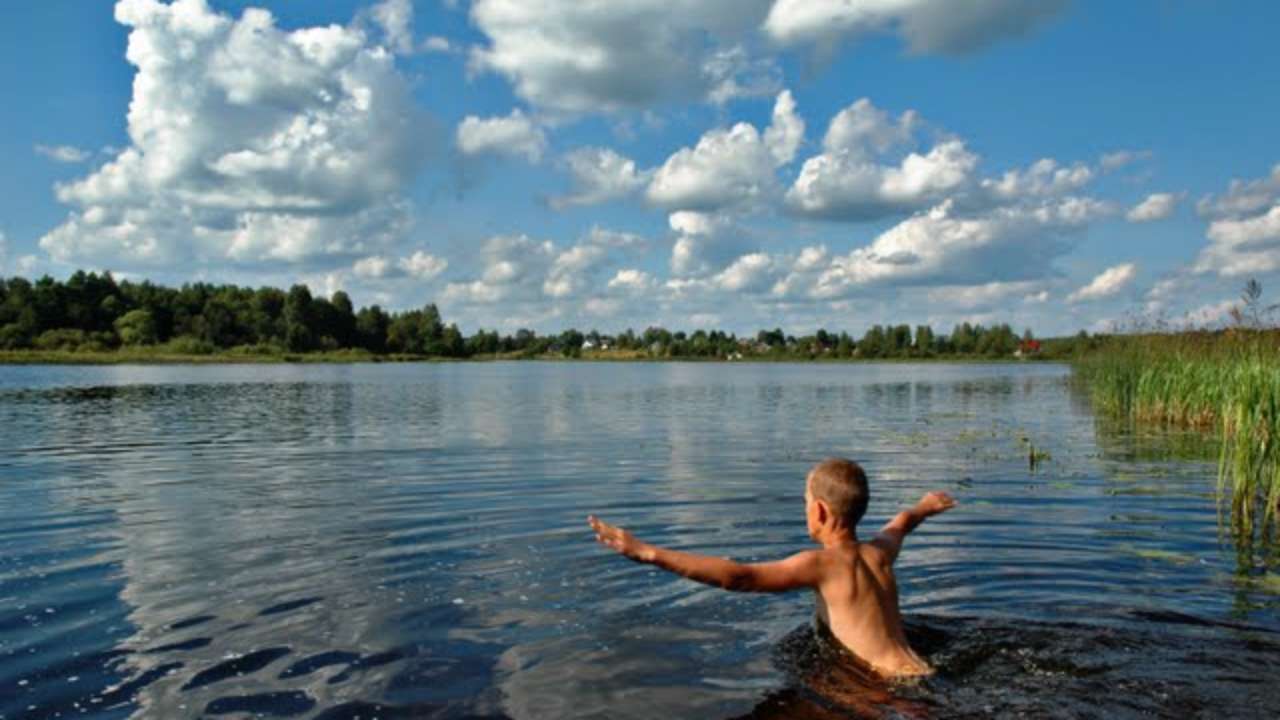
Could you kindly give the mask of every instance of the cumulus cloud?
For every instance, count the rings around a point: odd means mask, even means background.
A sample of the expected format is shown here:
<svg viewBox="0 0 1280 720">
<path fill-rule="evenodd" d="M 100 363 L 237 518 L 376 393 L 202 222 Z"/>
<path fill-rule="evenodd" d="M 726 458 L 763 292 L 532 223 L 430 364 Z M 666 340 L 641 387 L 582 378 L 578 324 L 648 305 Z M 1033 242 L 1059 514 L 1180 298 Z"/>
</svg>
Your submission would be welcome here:
<svg viewBox="0 0 1280 720">
<path fill-rule="evenodd" d="M 1059 196 L 1078 190 L 1086 185 L 1094 179 L 1094 171 L 1086 165 L 1079 163 L 1064 167 L 1052 158 L 1042 158 L 1025 169 L 1015 169 L 1005 172 L 1001 177 L 982 180 L 982 187 L 997 199 L 1010 200 L 1028 197 L 1042 197 Z"/>
<path fill-rule="evenodd" d="M 1068 302 L 1074 303 L 1100 299 L 1113 296 L 1120 292 L 1130 285 L 1136 276 L 1136 265 L 1132 263 L 1125 263 L 1107 269 L 1097 276 L 1087 285 L 1078 289 L 1067 297 Z"/>
<path fill-rule="evenodd" d="M 523 158 L 529 162 L 538 163 L 546 150 L 547 142 L 544 131 L 518 108 L 505 117 L 480 118 L 476 116 L 467 116 L 458 126 L 456 136 L 457 147 L 465 154 L 471 155 L 489 153 Z"/>
<path fill-rule="evenodd" d="M 906 111 L 895 120 L 864 97 L 840 111 L 832 120 L 824 137 L 822 153 L 805 161 L 797 178 L 786 194 L 786 206 L 793 214 L 836 220 L 872 220 L 926 208 L 969 183 L 979 159 L 966 149 L 963 142 L 953 139 L 940 142 L 925 154 L 911 152 L 891 164 L 880 161 L 882 156 L 897 147 L 910 143 L 921 121 L 914 111 Z"/>
<path fill-rule="evenodd" d="M 416 251 L 412 254 L 400 260 L 399 267 L 410 276 L 424 281 L 433 279 L 447 269 L 448 261 L 442 258 L 438 258 L 423 251 Z"/>
<path fill-rule="evenodd" d="M 619 269 L 607 284 L 608 289 L 615 290 L 622 290 L 635 293 L 644 292 L 654 287 L 655 281 L 651 275 L 643 271 L 633 268 Z"/>
<path fill-rule="evenodd" d="M 896 121 L 884 110 L 875 106 L 868 98 L 861 98 L 839 112 L 831 121 L 823 140 L 824 151 L 829 154 L 844 153 L 855 155 L 862 159 L 883 153 L 897 146 L 909 143 L 922 122 L 917 113 L 912 110 L 904 111 Z"/>
<path fill-rule="evenodd" d="M 1276 165 L 1268 177 L 1251 181 L 1233 180 L 1224 196 L 1208 196 L 1198 203 L 1199 212 L 1211 219 L 1207 232 L 1209 243 L 1201 252 L 1192 269 L 1198 273 L 1215 273 L 1224 277 L 1235 277 L 1280 271 L 1280 165 Z"/>
<path fill-rule="evenodd" d="M 670 266 L 673 273 L 681 276 L 706 274 L 722 268 L 745 250 L 745 234 L 728 215 L 683 211 L 678 211 L 668 216 L 669 226 L 677 235 L 672 251 Z"/>
<path fill-rule="evenodd" d="M 764 253 L 751 253 L 738 258 L 712 279 L 715 286 L 721 289 L 733 292 L 763 291 L 772 284 L 775 266 L 772 258 Z"/>
<path fill-rule="evenodd" d="M 741 122 L 729 128 L 720 128 L 705 133 L 694 148 L 685 147 L 670 156 L 656 172 L 647 189 L 646 197 L 653 205 L 676 210 L 710 211 L 761 201 L 775 194 L 778 186 L 775 170 L 793 157 L 803 136 L 804 123 L 795 113 L 795 103 L 789 91 L 783 91 L 776 98 L 771 126 L 762 134 L 752 124 Z"/>
<path fill-rule="evenodd" d="M 1070 250 L 1066 235 L 1084 228 L 1088 223 L 1111 213 L 1109 206 L 1092 198 L 1070 197 L 1002 206 L 980 212 L 965 212 L 950 198 L 926 212 L 914 215 L 879 235 L 871 244 L 834 258 L 807 293 L 814 297 L 833 298 L 853 294 L 864 288 L 885 285 L 928 285 L 967 284 L 1035 279 L 1049 274 L 1052 260 Z"/>
<path fill-rule="evenodd" d="M 415 49 L 412 30 L 414 10 L 411 0 L 385 0 L 370 10 L 373 19 L 380 27 L 384 33 L 389 46 L 396 52 L 403 54 L 411 54 Z"/>
<path fill-rule="evenodd" d="M 843 40 L 855 40 L 871 34 L 889 31 L 902 36 L 910 52 L 956 54 L 974 51 L 1002 39 L 1024 35 L 1061 11 L 1067 4 L 1067 0 L 979 0 L 965 4 L 963 9 L 930 0 L 884 0 L 873 2 L 852 2 L 848 0 L 778 0 L 772 7 L 764 23 L 764 31 L 777 42 L 784 45 L 815 43 L 829 47 Z"/>
<path fill-rule="evenodd" d="M 560 209 L 575 206 L 595 205 L 628 196 L 644 187 L 653 171 L 639 171 L 635 162 L 610 149 L 590 147 L 577 149 L 565 156 L 565 164 L 573 180 L 573 191 L 568 195 L 552 198 L 550 202 L 553 208 Z"/>
<path fill-rule="evenodd" d="M 471 51 L 472 69 L 495 72 L 509 79 L 518 95 L 538 107 L 553 112 L 577 113 L 642 108 L 661 103 L 705 99 L 724 100 L 734 95 L 773 91 L 770 83 L 758 80 L 772 73 L 758 61 L 735 49 L 763 18 L 771 0 L 628 0 L 617 2 L 581 2 L 577 0 L 475 0 L 470 18 L 490 42 Z"/>
<path fill-rule="evenodd" d="M 771 124 L 764 133 L 763 143 L 773 158 L 776 166 L 786 165 L 793 160 L 805 135 L 805 124 L 802 118 L 798 115 L 796 103 L 790 91 L 784 90 L 777 96 L 772 113 Z"/>
<path fill-rule="evenodd" d="M 36 153 L 60 163 L 77 164 L 85 162 L 92 156 L 91 152 L 71 146 L 64 145 L 50 146 L 37 144 L 34 148 Z"/>
<path fill-rule="evenodd" d="M 88 177 L 56 187 L 58 199 L 73 208 L 69 218 L 39 241 L 57 261 L 167 265 L 185 261 L 242 263 L 317 261 L 343 262 L 400 240 L 412 221 L 401 194 L 421 167 L 424 127 L 390 53 L 369 42 L 362 29 L 332 25 L 288 31 L 278 28 L 270 12 L 250 7 L 237 19 L 212 11 L 203 0 L 182 0 L 168 5 L 151 0 L 119 0 L 115 19 L 131 28 L 126 59 L 137 68 L 128 118 L 131 145 Z"/>
<path fill-rule="evenodd" d="M 579 242 L 567 248 L 560 247 L 550 241 L 539 241 L 524 235 L 493 237 L 484 243 L 481 253 L 482 270 L 479 277 L 471 281 L 448 284 L 444 290 L 443 301 L 459 305 L 493 305 L 499 303 L 521 303 L 531 306 L 545 307 L 549 303 L 581 299 L 595 284 L 598 275 L 621 254 L 643 247 L 643 240 L 637 236 L 596 227 L 581 238 Z"/>
<path fill-rule="evenodd" d="M 410 277 L 425 281 L 432 280 L 448 268 L 448 261 L 420 250 L 398 260 L 382 255 L 369 256 L 358 260 L 352 265 L 352 273 L 357 277 L 365 279 L 374 279 Z"/>
<path fill-rule="evenodd" d="M 1153 193 L 1129 210 L 1125 217 L 1131 222 L 1137 223 L 1157 221 L 1168 218 L 1175 210 L 1179 199 L 1177 195 L 1172 193 Z"/>
</svg>

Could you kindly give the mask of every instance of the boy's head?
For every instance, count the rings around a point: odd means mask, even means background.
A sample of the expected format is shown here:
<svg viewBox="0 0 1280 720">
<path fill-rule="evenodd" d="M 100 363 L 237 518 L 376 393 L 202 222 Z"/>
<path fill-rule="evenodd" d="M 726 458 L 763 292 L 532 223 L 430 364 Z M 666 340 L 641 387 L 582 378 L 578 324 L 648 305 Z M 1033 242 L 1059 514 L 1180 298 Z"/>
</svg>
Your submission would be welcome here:
<svg viewBox="0 0 1280 720">
<path fill-rule="evenodd" d="M 824 505 L 830 520 L 852 531 L 866 511 L 869 499 L 868 483 L 864 472 L 860 466 L 851 460 L 840 458 L 829 458 L 815 465 L 807 474 L 807 513 L 811 536 L 815 533 L 817 526 L 823 524 L 819 504 Z"/>
</svg>

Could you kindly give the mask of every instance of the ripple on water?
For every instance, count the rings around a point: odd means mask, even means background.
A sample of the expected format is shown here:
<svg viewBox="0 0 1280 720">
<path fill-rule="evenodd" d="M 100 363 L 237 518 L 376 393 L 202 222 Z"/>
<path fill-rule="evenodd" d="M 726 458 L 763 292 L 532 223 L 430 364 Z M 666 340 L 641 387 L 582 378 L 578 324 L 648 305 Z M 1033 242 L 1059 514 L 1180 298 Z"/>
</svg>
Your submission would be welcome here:
<svg viewBox="0 0 1280 720">
<path fill-rule="evenodd" d="M 0 720 L 72 716 L 485 717 L 846 717 L 856 713 L 940 717 L 1268 716 L 1280 710 L 1280 588 L 1263 552 L 1238 556 L 1216 533 L 1213 460 L 1163 452 L 1159 440 L 1104 430 L 1054 366 L 500 364 L 158 368 L 10 368 L 0 379 Z M 584 517 L 593 512 L 665 545 L 750 559 L 776 558 L 806 546 L 801 498 L 806 467 L 830 453 L 850 455 L 867 465 L 873 492 L 869 527 L 931 488 L 951 490 L 962 504 L 912 537 L 899 565 L 910 634 L 939 670 L 918 685 L 860 688 L 846 667 L 829 662 L 807 628 L 813 602 L 804 594 L 776 597 L 727 595 L 610 556 L 591 541 Z M 1028 443 L 1051 456 L 1034 470 L 1027 465 Z"/>
</svg>

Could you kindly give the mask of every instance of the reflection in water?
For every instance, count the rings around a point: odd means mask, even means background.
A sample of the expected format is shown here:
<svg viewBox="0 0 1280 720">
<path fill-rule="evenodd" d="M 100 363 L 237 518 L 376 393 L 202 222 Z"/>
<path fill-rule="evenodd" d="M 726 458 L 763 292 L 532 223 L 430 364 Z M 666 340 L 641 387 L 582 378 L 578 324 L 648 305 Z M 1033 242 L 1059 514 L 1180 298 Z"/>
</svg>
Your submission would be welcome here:
<svg viewBox="0 0 1280 720">
<path fill-rule="evenodd" d="M 344 717 L 943 717 L 1146 714 L 1177 716 L 1200 707 L 1239 717 L 1277 705 L 1280 576 L 1253 549 L 1236 549 L 1216 532 L 1212 460 L 1151 449 L 1161 441 L 1100 429 L 1060 367 L 928 365 L 493 364 L 458 365 L 104 368 L 5 368 L 0 384 L 0 718 L 233 716 Z M 864 682 L 809 630 L 811 597 L 730 595 L 651 571 L 597 551 L 583 522 L 588 511 L 627 524 L 644 537 L 687 549 L 757 560 L 805 548 L 802 476 L 812 462 L 830 454 L 852 455 L 868 468 L 872 484 L 871 528 L 927 489 L 949 489 L 963 506 L 910 539 L 898 577 L 913 640 L 927 651 L 940 673 L 917 685 L 888 687 Z M 1032 473 L 1026 464 L 1029 443 L 1052 457 Z"/>
</svg>

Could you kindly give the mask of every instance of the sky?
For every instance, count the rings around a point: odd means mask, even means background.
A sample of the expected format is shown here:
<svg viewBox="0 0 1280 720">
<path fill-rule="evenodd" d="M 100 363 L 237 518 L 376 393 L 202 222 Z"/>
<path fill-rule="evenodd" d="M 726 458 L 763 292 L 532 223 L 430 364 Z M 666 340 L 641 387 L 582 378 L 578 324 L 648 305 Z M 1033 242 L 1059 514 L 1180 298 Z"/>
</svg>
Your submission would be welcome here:
<svg viewBox="0 0 1280 720">
<path fill-rule="evenodd" d="M 0 46 L 0 275 L 64 277 L 81 268 L 170 284 L 199 281 L 348 291 L 357 304 L 404 310 L 431 302 L 466 331 L 642 328 L 811 331 L 820 327 L 859 334 L 872 324 L 1010 323 L 1040 335 L 1224 322 L 1247 280 L 1258 279 L 1270 303 L 1280 291 L 1280 94 L 1274 93 L 1280 3 L 1188 0 L 485 0 L 306 2 L 302 0 L 44 0 L 5 6 Z"/>
</svg>

